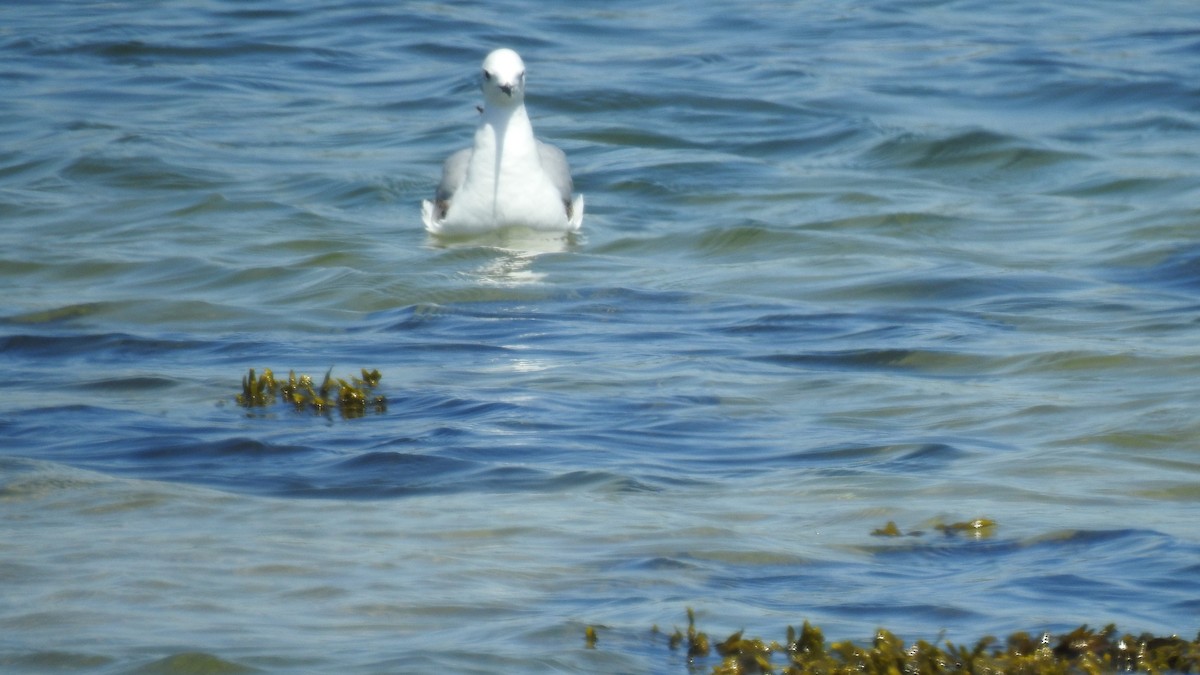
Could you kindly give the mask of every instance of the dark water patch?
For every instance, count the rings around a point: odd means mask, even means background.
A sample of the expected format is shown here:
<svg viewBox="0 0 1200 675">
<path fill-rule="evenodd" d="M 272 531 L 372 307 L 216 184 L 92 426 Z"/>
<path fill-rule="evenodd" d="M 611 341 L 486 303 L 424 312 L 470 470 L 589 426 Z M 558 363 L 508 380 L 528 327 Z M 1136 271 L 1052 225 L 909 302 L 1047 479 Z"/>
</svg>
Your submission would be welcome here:
<svg viewBox="0 0 1200 675">
<path fill-rule="evenodd" d="M 1016 580 L 1019 584 L 1038 588 L 1054 594 L 1060 594 L 1067 597 L 1077 597 L 1089 595 L 1102 595 L 1109 600 L 1120 600 L 1122 595 L 1135 593 L 1135 591 L 1123 588 L 1122 584 L 1113 582 L 1115 580 L 1089 578 L 1074 574 L 1046 574 L 1020 578 Z"/>
<path fill-rule="evenodd" d="M 1003 296 L 973 304 L 973 308 L 994 322 L 995 327 L 1010 330 L 1015 330 L 1014 322 L 1022 317 L 1036 317 L 1040 320 L 1050 322 L 1056 316 L 1065 314 L 1068 308 L 1078 316 L 1115 316 L 1123 314 L 1133 308 L 1128 305 L 1104 300 L 1097 301 L 1090 299 L 1076 300 L 1050 294 L 1023 295 Z"/>
<path fill-rule="evenodd" d="M 962 217 L 922 211 L 901 211 L 873 209 L 874 213 L 859 215 L 844 215 L 828 219 L 817 219 L 803 223 L 803 229 L 821 232 L 850 233 L 862 232 L 882 235 L 904 242 L 904 246 L 911 246 L 913 242 L 954 239 L 964 232 L 977 231 L 976 223 Z"/>
<path fill-rule="evenodd" d="M 456 398 L 437 398 L 431 401 L 428 396 L 418 396 L 415 400 L 410 398 L 405 400 L 405 408 L 410 410 L 414 409 L 419 410 L 421 415 L 431 415 L 436 417 L 459 420 L 468 419 L 478 419 L 496 415 L 510 414 L 516 412 L 521 409 L 510 403 L 495 401 L 484 401 Z M 419 403 L 423 400 L 427 401 L 424 406 Z"/>
<path fill-rule="evenodd" d="M 577 114 L 598 109 L 608 110 L 614 113 L 618 112 L 643 114 L 652 111 L 676 106 L 675 98 L 665 93 L 655 93 L 649 90 L 616 89 L 609 87 L 596 89 L 578 88 L 575 97 L 568 99 L 555 99 L 554 107 L 561 112 Z"/>
<path fill-rule="evenodd" d="M 172 378 L 157 376 L 146 375 L 142 376 L 134 376 L 98 379 L 81 382 L 77 385 L 80 390 L 92 390 L 100 392 L 136 392 L 169 389 L 179 385 L 179 381 Z"/>
<path fill-rule="evenodd" d="M 1012 357 L 1007 365 L 1010 372 L 1035 374 L 1052 372 L 1075 373 L 1090 373 L 1097 377 L 1111 377 L 1114 373 L 1147 366 L 1154 361 L 1154 357 L 1126 352 L 1111 352 L 1066 350 L 1057 352 L 1039 353 L 1024 356 Z"/>
<path fill-rule="evenodd" d="M 376 451 L 362 454 L 338 461 L 319 473 L 325 489 L 350 490 L 362 490 L 368 493 L 393 490 L 445 489 L 451 484 L 469 482 L 468 475 L 483 469 L 483 465 L 477 462 L 430 454 L 416 454 L 391 451 Z"/>
<path fill-rule="evenodd" d="M 1137 609 L 1147 595 L 1156 592 L 1156 588 L 1171 587 L 1174 597 L 1200 596 L 1200 585 L 1192 578 L 1179 574 L 1179 562 L 1194 557 L 1200 550 L 1195 544 L 1182 542 L 1152 530 L 1124 529 L 1120 530 L 1080 530 L 1060 533 L 1034 541 L 1013 562 L 1027 562 L 1029 573 L 1013 578 L 1014 603 L 1026 602 L 1033 597 L 1045 598 L 1058 605 L 1057 617 L 1096 614 L 1108 617 L 1131 616 L 1142 622 L 1154 624 L 1162 620 L 1155 613 Z"/>
<path fill-rule="evenodd" d="M 1044 108 L 1075 110 L 1084 109 L 1094 112 L 1100 110 L 1111 111 L 1131 109 L 1145 109 L 1147 102 L 1154 102 L 1156 107 L 1176 108 L 1180 110 L 1194 110 L 1200 97 L 1200 91 L 1189 84 L 1172 80 L 1135 74 L 1130 76 L 1083 78 L 1076 77 L 1052 78 L 1042 78 L 1030 83 L 1028 90 L 1010 95 L 1008 101 L 1013 105 L 1036 106 Z"/>
<path fill-rule="evenodd" d="M 820 447 L 779 455 L 771 460 L 771 464 L 784 464 L 814 467 L 834 467 L 846 469 L 885 462 L 894 452 L 889 446 L 853 445 L 833 447 Z"/>
<path fill-rule="evenodd" d="M 647 482 L 612 472 L 595 470 L 573 470 L 554 475 L 539 491 L 568 492 L 579 490 L 610 493 L 625 493 L 658 492 L 659 488 Z"/>
<path fill-rule="evenodd" d="M 1200 246 L 1186 246 L 1169 253 L 1147 268 L 1129 268 L 1113 274 L 1112 278 L 1120 282 L 1173 290 L 1195 292 L 1200 291 Z"/>
<path fill-rule="evenodd" d="M 885 472 L 913 473 L 926 474 L 946 470 L 952 464 L 974 459 L 975 454 L 952 444 L 944 443 L 923 443 L 892 446 L 889 451 L 896 456 L 879 467 Z"/>
<path fill-rule="evenodd" d="M 958 625 L 983 618 L 984 614 L 955 605 L 922 603 L 903 603 L 897 604 L 889 601 L 872 604 L 850 602 L 813 605 L 813 610 L 836 617 L 850 618 L 893 623 L 910 621 L 917 617 L 924 621 Z"/>
<path fill-rule="evenodd" d="M 741 203 L 778 185 L 780 181 L 777 169 L 756 161 L 727 156 L 713 156 L 703 153 L 676 152 L 656 156 L 653 168 L 634 171 L 620 168 L 597 172 L 594 177 L 605 184 L 607 189 L 627 199 L 637 198 L 642 204 L 635 213 L 641 223 L 656 222 L 670 213 L 668 206 L 681 205 L 700 206 L 717 203 Z M 762 179 L 747 185 L 745 178 L 756 175 Z M 743 187 L 730 189 L 740 183 Z"/>
<path fill-rule="evenodd" d="M 96 184 L 139 192 L 149 189 L 172 191 L 217 190 L 230 184 L 226 175 L 208 168 L 178 166 L 156 157 L 117 157 L 98 155 L 85 155 L 63 169 L 60 175 L 72 181 L 88 184 Z"/>
<path fill-rule="evenodd" d="M 802 237 L 795 232 L 776 230 L 756 225 L 745 225 L 707 230 L 698 234 L 693 242 L 689 242 L 689 249 L 703 257 L 709 257 L 731 262 L 736 260 L 778 252 L 782 249 L 790 250 L 797 246 Z"/>
<path fill-rule="evenodd" d="M 172 203 L 172 209 L 164 214 L 170 217 L 193 220 L 216 217 L 222 215 L 244 217 L 248 214 L 259 214 L 276 213 L 280 219 L 287 221 L 287 232 L 297 235 L 305 231 L 305 219 L 310 216 L 304 211 L 277 200 L 248 198 L 239 195 L 219 191 L 207 192 L 200 191 L 189 199 L 183 198 Z M 296 246 L 292 239 L 277 245 Z M 254 241 L 253 246 L 263 246 L 260 242 Z"/>
<path fill-rule="evenodd" d="M 764 469 L 791 468 L 831 468 L 848 472 L 872 471 L 887 475 L 898 474 L 932 475 L 950 469 L 953 464 L 972 459 L 976 454 L 950 443 L 902 443 L 886 445 L 852 444 L 829 447 L 820 445 L 806 449 L 777 454 L 765 453 L 754 458 L 754 464 L 761 464 Z"/>
<path fill-rule="evenodd" d="M 1053 194 L 1078 198 L 1123 201 L 1140 201 L 1150 198 L 1167 198 L 1174 199 L 1200 191 L 1200 183 L 1193 176 L 1151 177 L 1124 177 L 1102 176 L 1055 191 Z"/>
<path fill-rule="evenodd" d="M 312 446 L 265 440 L 243 436 L 225 437 L 159 416 L 123 411 L 100 405 L 67 405 L 51 408 L 33 408 L 12 417 L 10 442 L 5 454 L 63 463 L 88 470 L 147 479 L 203 485 L 239 492 L 276 493 L 284 486 L 295 484 L 302 473 L 303 458 L 322 453 Z M 85 428 L 90 441 L 85 444 L 77 442 L 77 436 Z"/>
<path fill-rule="evenodd" d="M 974 275 L 958 273 L 954 270 L 933 271 L 919 278 L 891 278 L 881 282 L 870 281 L 852 286 L 858 291 L 876 297 L 890 297 L 929 301 L 956 301 L 989 299 L 997 297 L 1039 295 L 1082 288 L 1088 285 L 1086 281 L 1058 275 L 1036 273 L 1001 273 L 987 272 Z"/>
<path fill-rule="evenodd" d="M 263 440 L 251 437 L 204 438 L 171 436 L 177 432 L 159 422 L 150 427 L 125 431 L 128 437 L 99 440 L 77 457 L 64 459 L 83 468 L 149 479 L 203 485 L 231 491 L 264 494 L 282 493 L 305 481 L 304 465 L 326 452 L 314 446 Z"/>
<path fill-rule="evenodd" d="M 709 300 L 690 293 L 670 291 L 654 291 L 617 287 L 573 288 L 568 292 L 546 289 L 537 292 L 542 302 L 516 303 L 478 299 L 451 304 L 427 303 L 373 315 L 370 322 L 386 331 L 404 331 L 425 336 L 441 334 L 455 334 L 459 341 L 467 337 L 484 341 L 483 348 L 499 348 L 489 340 L 544 337 L 552 341 L 565 325 L 645 325 L 647 319 L 671 316 L 696 316 L 698 310 L 712 311 L 716 309 Z"/>
<path fill-rule="evenodd" d="M 1180 594 L 1200 594 L 1200 582 L 1188 581 L 1177 575 L 1181 561 L 1188 565 L 1200 548 L 1194 543 L 1179 540 L 1154 530 L 1134 528 L 1119 529 L 1071 530 L 1054 533 L 1032 539 L 1025 544 L 1030 554 L 1050 560 L 1062 561 L 1062 565 L 1073 571 L 1057 574 L 1070 574 L 1078 579 L 1076 588 L 1085 589 L 1097 583 L 1114 584 L 1128 590 L 1163 584 L 1172 584 Z M 1058 587 L 1053 579 L 1039 574 L 1034 584 Z"/>
<path fill-rule="evenodd" d="M 0 259 L 0 276 L 9 277 L 16 277 L 34 275 L 40 272 L 52 270 L 53 266 L 42 263 L 25 260 Z M 0 324 L 4 319 L 0 317 Z"/>
<path fill-rule="evenodd" d="M 117 660 L 109 656 L 62 650 L 48 650 L 23 653 L 12 653 L 0 655 L 0 666 L 15 672 L 39 673 L 50 672 L 92 672 L 112 664 Z"/>
<path fill-rule="evenodd" d="M 1090 159 L 1085 154 L 1045 147 L 1034 141 L 985 129 L 974 129 L 939 138 L 931 138 L 914 134 L 906 134 L 885 140 L 869 150 L 866 156 L 868 164 L 880 168 L 901 168 L 919 172 L 941 182 L 955 183 L 1002 182 L 1009 190 L 1013 184 L 1042 182 L 1046 179 L 1061 180 L 1063 165 Z"/>
<path fill-rule="evenodd" d="M 606 321 L 616 319 L 648 319 L 664 314 L 681 314 L 694 315 L 700 309 L 713 309 L 711 299 L 702 294 L 684 291 L 616 286 L 579 287 L 574 295 L 574 310 L 582 314 L 594 316 Z"/>
<path fill-rule="evenodd" d="M 337 205 L 348 208 L 376 201 L 380 193 L 378 186 L 355 178 L 335 178 L 328 175 L 299 174 L 289 177 L 285 186 L 288 193 L 296 195 L 300 201 L 314 201 L 319 203 Z M 361 140 L 356 136 L 327 137 L 323 142 L 336 147 L 343 147 L 347 145 L 353 145 L 355 140 Z"/>
<path fill-rule="evenodd" d="M 730 149 L 744 156 L 760 158 L 769 158 L 793 162 L 795 161 L 810 162 L 816 161 L 826 155 L 850 152 L 861 143 L 871 137 L 870 132 L 858 126 L 850 126 L 830 123 L 816 125 L 806 134 L 797 135 L 796 130 L 789 130 L 788 134 L 771 138 L 731 144 Z"/>
<path fill-rule="evenodd" d="M 1008 150 L 1016 141 L 1013 137 L 985 130 L 972 130 L 944 138 L 928 138 L 912 134 L 887 139 L 872 149 L 872 155 L 890 164 L 918 168 L 936 168 L 969 165 L 984 161 Z"/>
<path fill-rule="evenodd" d="M 395 321 L 382 330 L 404 334 L 413 340 L 406 345 L 407 350 L 433 351 L 502 352 L 511 350 L 501 342 L 539 335 L 551 326 L 563 323 L 560 318 L 534 311 L 508 311 L 497 306 L 490 309 L 482 305 L 424 305 L 373 317 L 374 321 Z"/>
<path fill-rule="evenodd" d="M 627 146 L 650 149 L 687 149 L 703 147 L 702 145 L 676 136 L 672 136 L 650 130 L 630 128 L 609 128 L 573 134 L 572 139 L 598 145 Z"/>
<path fill-rule="evenodd" d="M 1174 591 L 1185 595 L 1200 592 L 1200 584 L 1182 583 L 1177 561 L 1188 559 L 1195 547 L 1150 530 L 1078 530 L 1031 538 L 979 538 L 943 535 L 935 532 L 873 543 L 862 550 L 872 554 L 872 561 L 848 585 L 873 584 L 882 605 L 889 606 L 932 579 L 938 579 L 938 596 L 967 612 L 987 605 L 988 613 L 975 618 L 996 625 L 1028 626 L 1027 605 L 1035 597 L 1061 602 L 1056 612 L 1047 612 L 1056 626 L 1092 615 L 1108 619 L 1124 615 L 1158 584 L 1175 583 Z M 1009 581 L 979 582 L 1005 570 L 1023 570 Z M 842 611 L 835 605 L 824 605 L 821 610 Z M 1142 616 L 1153 623 L 1157 617 Z"/>
<path fill-rule="evenodd" d="M 811 332 L 820 336 L 840 334 L 853 330 L 864 322 L 864 317 L 858 314 L 817 312 L 812 314 L 792 313 L 776 313 L 766 314 L 743 320 L 731 325 L 720 328 L 720 332 L 733 336 L 746 335 L 751 336 L 760 335 L 767 337 L 781 335 L 798 336 Z"/>
<path fill-rule="evenodd" d="M 714 329 L 720 334 L 735 337 L 754 338 L 763 343 L 786 339 L 791 345 L 801 341 L 815 343 L 823 348 L 834 343 L 845 346 L 860 344 L 875 347 L 882 344 L 894 347 L 904 343 L 958 341 L 969 335 L 1004 330 L 1005 326 L 971 312 L 959 312 L 926 308 L 911 308 L 898 314 L 888 311 L 833 312 L 825 311 L 799 312 L 778 312 L 776 306 L 745 308 L 752 316 Z"/>
<path fill-rule="evenodd" d="M 748 356 L 746 360 L 791 368 L 810 370 L 831 370 L 892 372 L 932 378 L 972 378 L 980 376 L 995 367 L 986 356 L 943 350 L 918 349 L 854 349 Z"/>
<path fill-rule="evenodd" d="M 7 184 L 14 184 L 24 181 L 33 181 L 51 175 L 62 165 L 61 159 L 56 157 L 38 158 L 31 158 L 26 154 L 4 153 L 0 158 L 0 185 Z"/>
<path fill-rule="evenodd" d="M 1139 114 L 1124 116 L 1117 120 L 1074 128 L 1064 134 L 1064 137 L 1074 142 L 1102 143 L 1105 138 L 1124 138 L 1131 134 L 1141 136 L 1158 141 L 1175 137 L 1185 138 L 1200 130 L 1200 122 L 1185 114 L 1173 114 L 1161 111 L 1149 111 Z"/>
<path fill-rule="evenodd" d="M 1182 613 L 1190 613 L 1193 615 L 1200 614 L 1200 599 L 1187 599 L 1183 600 L 1170 602 L 1168 606 L 1173 610 L 1177 610 Z"/>
<path fill-rule="evenodd" d="M 1059 555 L 1078 560 L 1086 560 L 1085 552 L 1097 555 L 1134 551 L 1142 555 L 1148 555 L 1160 548 L 1173 546 L 1172 539 L 1168 536 L 1150 529 L 1128 528 L 1117 529 L 1065 530 L 1056 532 L 1033 539 L 1028 544 L 1033 550 L 1053 555 Z"/>
<path fill-rule="evenodd" d="M 653 491 L 652 487 L 630 478 L 604 471 L 580 470 L 560 472 L 526 466 L 506 464 L 503 456 L 487 462 L 466 460 L 446 455 L 414 454 L 388 451 L 369 453 L 322 467 L 285 484 L 274 485 L 272 492 L 283 495 L 309 498 L 386 499 L 436 494 L 479 493 L 537 493 L 580 490 L 610 492 Z"/>
<path fill-rule="evenodd" d="M 149 438 L 127 445 L 122 441 L 113 441 L 109 445 L 138 458 L 156 462 L 167 459 L 183 462 L 202 462 L 212 458 L 245 458 L 253 460 L 311 453 L 316 450 L 309 446 L 285 444 L 244 437 L 235 437 L 211 441 L 191 440 L 172 441 L 165 439 Z"/>
<path fill-rule="evenodd" d="M 680 558 L 661 556 L 651 558 L 621 559 L 613 561 L 612 568 L 619 570 L 629 570 L 637 572 L 650 572 L 701 569 L 698 565 Z"/>
<path fill-rule="evenodd" d="M 306 13 L 299 10 L 266 7 L 268 8 L 243 8 L 215 11 L 211 14 L 215 17 L 224 17 L 236 23 L 247 21 L 274 21 L 304 18 Z"/>
<path fill-rule="evenodd" d="M 325 48 L 291 44 L 281 41 L 236 39 L 233 35 L 227 34 L 217 40 L 212 34 L 204 44 L 188 44 L 182 41 L 168 42 L 154 42 L 137 39 L 78 43 L 69 49 L 67 53 L 96 55 L 117 65 L 145 67 L 168 63 L 211 63 L 225 60 L 239 62 L 265 57 L 284 59 L 313 54 L 326 58 L 337 56 L 338 52 Z"/>
<path fill-rule="evenodd" d="M 137 336 L 123 333 L 89 334 L 24 334 L 0 336 L 0 351 L 5 357 L 44 358 L 61 359 L 80 356 L 96 357 L 101 356 L 106 360 L 155 359 L 210 347 L 212 343 L 185 338 L 173 339 Z"/>
<path fill-rule="evenodd" d="M 570 456 L 588 465 L 604 466 L 645 484 L 663 488 L 682 489 L 700 488 L 734 477 L 742 478 L 775 470 L 782 464 L 771 464 L 770 449 L 763 439 L 755 438 L 752 430 L 732 438 L 714 438 L 713 431 L 718 427 L 728 435 L 731 425 L 712 422 L 696 414 L 691 423 L 657 424 L 652 420 L 639 421 L 619 429 L 579 430 L 563 436 L 561 444 L 549 446 L 556 450 L 557 460 Z"/>
</svg>

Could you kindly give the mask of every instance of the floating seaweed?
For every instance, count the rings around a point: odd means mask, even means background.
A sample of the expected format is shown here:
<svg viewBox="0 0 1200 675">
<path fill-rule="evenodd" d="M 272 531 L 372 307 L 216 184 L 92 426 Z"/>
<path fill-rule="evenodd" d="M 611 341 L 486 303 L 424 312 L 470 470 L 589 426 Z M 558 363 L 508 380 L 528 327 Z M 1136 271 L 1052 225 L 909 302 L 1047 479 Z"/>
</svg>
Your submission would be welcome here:
<svg viewBox="0 0 1200 675">
<path fill-rule="evenodd" d="M 274 405 L 280 400 L 290 404 L 299 412 L 308 411 L 324 415 L 335 409 L 346 419 L 362 417 L 370 409 L 377 413 L 386 412 L 387 402 L 385 395 L 374 393 L 382 377 L 377 369 L 369 371 L 361 369 L 361 378 L 353 377 L 349 380 L 332 377 L 332 368 L 326 373 L 320 386 L 316 386 L 310 375 L 297 375 L 291 370 L 286 381 L 277 380 L 270 369 L 265 369 L 258 377 L 252 367 L 242 379 L 242 392 L 236 399 L 239 405 L 248 408 L 264 408 Z"/>
<path fill-rule="evenodd" d="M 985 636 L 972 645 L 957 645 L 948 641 L 942 647 L 922 640 L 908 644 L 886 629 L 878 629 L 868 645 L 845 641 L 827 643 L 821 630 L 805 621 L 799 631 L 788 625 L 785 643 L 745 637 L 741 630 L 714 646 L 722 661 L 711 666 L 713 675 L 942 675 L 953 674 L 980 675 L 1096 675 L 1121 672 L 1138 672 L 1158 675 L 1200 673 L 1200 634 L 1192 642 L 1173 636 L 1119 634 L 1117 628 L 1110 624 L 1097 632 L 1085 625 L 1063 635 L 1015 633 L 1002 643 L 992 636 Z M 667 641 L 671 650 L 681 649 L 686 638 L 690 663 L 708 656 L 708 636 L 696 628 L 694 611 L 689 607 L 687 634 L 677 628 Z"/>
<path fill-rule="evenodd" d="M 947 524 L 938 524 L 933 527 L 948 536 L 964 534 L 978 538 L 989 538 L 995 533 L 996 527 L 995 521 L 985 518 L 979 518 L 969 521 Z"/>
<path fill-rule="evenodd" d="M 959 535 L 966 535 L 979 539 L 989 538 L 995 534 L 997 525 L 995 521 L 985 518 L 978 518 L 968 521 L 955 522 L 950 524 L 937 523 L 932 527 L 948 537 Z M 888 521 L 885 525 L 872 531 L 870 535 L 884 537 L 921 536 L 925 533 L 918 530 L 903 532 L 894 521 Z"/>
<path fill-rule="evenodd" d="M 875 529 L 870 533 L 873 536 L 896 537 L 903 536 L 903 534 L 894 521 L 888 521 L 884 527 Z"/>
</svg>

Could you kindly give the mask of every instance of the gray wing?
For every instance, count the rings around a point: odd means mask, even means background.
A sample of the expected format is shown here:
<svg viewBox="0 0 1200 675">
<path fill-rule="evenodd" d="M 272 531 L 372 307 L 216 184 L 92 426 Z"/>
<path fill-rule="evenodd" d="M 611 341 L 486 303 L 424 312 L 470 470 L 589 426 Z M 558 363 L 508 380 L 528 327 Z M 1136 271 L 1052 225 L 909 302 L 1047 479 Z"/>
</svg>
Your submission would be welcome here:
<svg viewBox="0 0 1200 675">
<path fill-rule="evenodd" d="M 472 148 L 464 148 L 448 157 L 444 162 L 442 179 L 437 188 L 435 199 L 439 202 L 448 202 L 464 181 L 472 152 Z"/>
<path fill-rule="evenodd" d="M 569 204 L 573 189 L 573 183 L 566 157 L 562 150 L 552 145 L 539 141 L 537 143 L 541 165 L 558 190 L 564 202 Z"/>
</svg>

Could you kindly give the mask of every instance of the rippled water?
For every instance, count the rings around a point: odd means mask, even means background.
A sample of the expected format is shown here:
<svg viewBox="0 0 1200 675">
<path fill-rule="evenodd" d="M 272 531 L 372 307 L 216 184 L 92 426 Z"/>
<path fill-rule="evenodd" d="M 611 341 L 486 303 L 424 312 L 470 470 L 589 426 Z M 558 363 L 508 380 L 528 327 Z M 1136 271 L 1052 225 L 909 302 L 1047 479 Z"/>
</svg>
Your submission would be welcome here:
<svg viewBox="0 0 1200 675">
<path fill-rule="evenodd" d="M 4 366 L 0 467 L 0 666 L 25 671 L 254 667 L 271 672 L 688 672 L 664 636 L 694 606 L 703 629 L 782 638 L 784 625 L 813 620 L 833 639 L 865 639 L 881 624 L 907 638 L 973 640 L 985 634 L 1117 623 L 1123 630 L 1191 634 L 1198 629 L 1200 553 L 1200 11 L 1190 3 L 761 3 L 732 10 L 679 2 L 434 4 L 263 2 L 41 4 L 0 7 L 0 365 Z M 588 206 L 583 235 L 566 242 L 499 238 L 447 246 L 423 234 L 418 203 L 434 189 L 443 156 L 470 141 L 478 61 L 497 45 L 515 46 L 527 60 L 534 128 L 567 151 Z M 388 411 L 359 419 L 243 409 L 233 401 L 248 367 L 348 375 L 363 367 L 380 369 Z M 934 525 L 982 517 L 999 523 L 991 538 L 944 537 Z M 892 539 L 870 535 L 888 521 L 925 534 Z M 600 626 L 598 650 L 584 649 L 584 626 Z"/>
</svg>

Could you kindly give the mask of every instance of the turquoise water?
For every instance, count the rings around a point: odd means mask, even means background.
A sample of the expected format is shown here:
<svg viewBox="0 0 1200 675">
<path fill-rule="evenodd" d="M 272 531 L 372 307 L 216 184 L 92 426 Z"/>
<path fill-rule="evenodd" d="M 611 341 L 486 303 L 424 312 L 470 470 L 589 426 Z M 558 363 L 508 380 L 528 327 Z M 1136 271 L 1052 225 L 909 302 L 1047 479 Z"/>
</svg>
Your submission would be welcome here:
<svg viewBox="0 0 1200 675">
<path fill-rule="evenodd" d="M 1190 3 L 761 3 L 732 10 L 680 2 L 427 4 L 264 2 L 41 4 L 0 8 L 0 353 L 5 395 L 0 407 L 0 666 L 12 671 L 166 672 L 201 660 L 274 672 L 689 672 L 664 635 L 693 607 L 704 630 L 782 639 L 784 626 L 812 620 L 832 639 L 868 639 L 882 625 L 913 641 L 1117 623 L 1123 631 L 1195 634 L 1200 598 L 1200 10 Z M 418 203 L 433 192 L 442 158 L 471 139 L 479 60 L 500 44 L 525 56 L 534 129 L 566 150 L 588 207 L 582 235 L 567 241 L 501 238 L 445 245 L 422 232 Z M 247 368 L 343 375 L 378 367 L 389 408 L 358 419 L 241 408 L 233 401 Z M 940 535 L 935 525 L 983 517 L 999 523 L 990 538 Z M 924 535 L 889 539 L 870 535 L 888 521 Z M 599 649 L 584 649 L 585 626 L 599 626 Z"/>
</svg>

